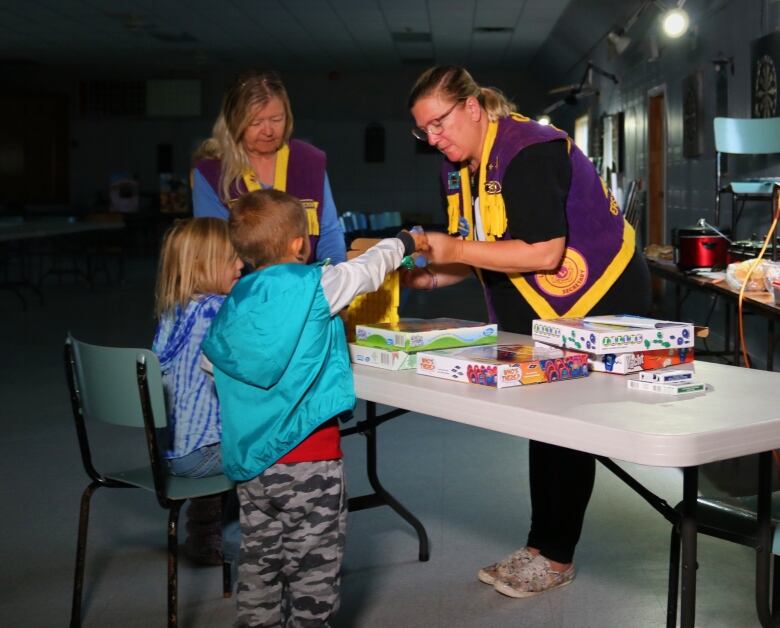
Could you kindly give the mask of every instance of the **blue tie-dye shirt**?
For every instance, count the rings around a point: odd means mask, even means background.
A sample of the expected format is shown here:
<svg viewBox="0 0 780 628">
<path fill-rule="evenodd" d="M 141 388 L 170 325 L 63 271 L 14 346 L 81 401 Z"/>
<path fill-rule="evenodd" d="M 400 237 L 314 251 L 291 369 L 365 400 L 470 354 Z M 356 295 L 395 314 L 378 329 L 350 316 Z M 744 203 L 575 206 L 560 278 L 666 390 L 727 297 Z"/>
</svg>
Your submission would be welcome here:
<svg viewBox="0 0 780 628">
<path fill-rule="evenodd" d="M 173 312 L 163 316 L 158 325 L 152 348 L 160 361 L 168 411 L 169 435 L 165 457 L 170 459 L 184 456 L 201 447 L 220 442 L 221 438 L 221 428 L 220 411 L 213 379 L 200 366 L 202 342 L 225 298 L 221 295 L 204 295 L 190 301 L 184 309 L 177 306 Z"/>
</svg>

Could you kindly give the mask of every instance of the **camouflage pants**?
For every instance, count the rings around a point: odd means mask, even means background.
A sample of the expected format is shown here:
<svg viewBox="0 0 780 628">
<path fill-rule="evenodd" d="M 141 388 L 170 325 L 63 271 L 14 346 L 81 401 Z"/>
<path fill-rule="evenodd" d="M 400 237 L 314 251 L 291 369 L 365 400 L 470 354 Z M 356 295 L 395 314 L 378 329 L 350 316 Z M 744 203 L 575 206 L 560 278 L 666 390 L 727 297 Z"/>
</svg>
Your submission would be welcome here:
<svg viewBox="0 0 780 628">
<path fill-rule="evenodd" d="M 347 509 L 342 460 L 324 461 L 274 465 L 252 480 L 237 485 L 240 507 L 240 520 L 242 537 L 238 570 L 237 609 L 237 626 L 297 628 L 325 627 L 339 606 L 340 570 L 344 547 Z"/>
</svg>

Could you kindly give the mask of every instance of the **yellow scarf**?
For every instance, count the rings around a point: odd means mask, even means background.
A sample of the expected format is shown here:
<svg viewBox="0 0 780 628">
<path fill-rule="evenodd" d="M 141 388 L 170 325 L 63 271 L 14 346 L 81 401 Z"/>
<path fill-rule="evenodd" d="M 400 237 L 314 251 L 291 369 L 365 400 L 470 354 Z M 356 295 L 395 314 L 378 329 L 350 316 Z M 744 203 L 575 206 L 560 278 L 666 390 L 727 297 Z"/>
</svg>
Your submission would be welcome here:
<svg viewBox="0 0 780 628">
<path fill-rule="evenodd" d="M 290 152 L 289 144 L 284 143 L 276 154 L 275 170 L 272 188 L 281 191 L 286 192 L 287 180 L 287 174 Z M 308 223 L 308 231 L 309 235 L 317 236 L 320 234 L 316 203 L 313 203 L 314 206 L 305 206 Z M 252 192 L 263 188 L 254 171 L 250 168 L 242 172 L 242 178 L 247 191 Z"/>
<path fill-rule="evenodd" d="M 505 205 L 501 194 L 487 193 L 487 172 L 492 169 L 496 164 L 488 164 L 490 154 L 497 134 L 498 122 L 489 122 L 488 128 L 482 151 L 478 177 L 478 190 L 480 217 L 486 240 L 493 241 L 504 234 L 507 228 L 507 221 Z M 466 165 L 460 171 L 460 188 L 462 195 L 462 207 L 463 215 L 469 226 L 469 233 L 466 239 L 475 240 L 470 180 L 470 173 Z M 449 220 L 448 229 L 450 233 L 457 233 L 461 209 L 461 203 L 457 193 L 448 195 L 448 216 Z"/>
</svg>

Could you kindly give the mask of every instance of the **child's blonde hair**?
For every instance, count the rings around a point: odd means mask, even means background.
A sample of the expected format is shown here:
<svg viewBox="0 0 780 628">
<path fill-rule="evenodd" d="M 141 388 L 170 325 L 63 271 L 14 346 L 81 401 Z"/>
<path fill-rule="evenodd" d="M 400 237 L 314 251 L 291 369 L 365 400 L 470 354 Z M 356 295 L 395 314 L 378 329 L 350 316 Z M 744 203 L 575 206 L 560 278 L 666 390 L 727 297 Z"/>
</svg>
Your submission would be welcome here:
<svg viewBox="0 0 780 628">
<path fill-rule="evenodd" d="M 220 293 L 223 289 L 221 281 L 226 265 L 234 263 L 238 256 L 229 239 L 227 223 L 223 220 L 215 218 L 189 218 L 176 221 L 168 230 L 164 236 L 159 263 L 155 295 L 155 314 L 157 318 L 179 306 L 183 307 L 197 294 Z"/>
<path fill-rule="evenodd" d="M 288 194 L 274 189 L 254 191 L 244 195 L 232 205 L 228 223 L 230 239 L 241 258 L 257 267 L 278 263 L 289 254 L 290 241 L 297 237 L 308 238 L 308 220 L 300 201 Z"/>
</svg>

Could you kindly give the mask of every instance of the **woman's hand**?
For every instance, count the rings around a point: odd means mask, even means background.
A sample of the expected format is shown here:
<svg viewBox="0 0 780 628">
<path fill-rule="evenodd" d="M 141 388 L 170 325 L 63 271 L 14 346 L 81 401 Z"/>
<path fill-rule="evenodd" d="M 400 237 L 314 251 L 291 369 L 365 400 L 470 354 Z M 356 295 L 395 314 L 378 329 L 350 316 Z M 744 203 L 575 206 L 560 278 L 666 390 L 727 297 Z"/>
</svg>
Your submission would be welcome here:
<svg viewBox="0 0 780 628">
<path fill-rule="evenodd" d="M 410 270 L 402 270 L 400 278 L 402 287 L 426 290 L 432 290 L 439 287 L 449 286 L 457 283 L 471 275 L 471 270 L 468 266 L 455 264 L 456 265 L 438 266 L 428 266 L 421 268 L 417 268 Z"/>
<path fill-rule="evenodd" d="M 400 277 L 402 287 L 426 290 L 431 290 L 435 288 L 435 275 L 426 268 L 417 268 L 412 270 L 402 270 Z"/>
<path fill-rule="evenodd" d="M 427 234 L 423 231 L 422 227 L 414 227 L 407 232 L 412 236 L 415 246 L 415 252 L 426 252 L 429 250 L 429 246 Z"/>
<path fill-rule="evenodd" d="M 462 260 L 463 239 L 442 233 L 434 232 L 429 232 L 427 235 L 427 242 L 429 247 L 428 256 L 429 262 L 437 264 L 445 264 L 461 262 Z"/>
<path fill-rule="evenodd" d="M 507 273 L 536 272 L 555 272 L 560 265 L 565 253 L 565 236 L 537 243 L 527 243 L 521 240 L 483 241 L 465 241 L 460 237 L 456 237 L 441 233 L 428 232 L 427 236 L 430 249 L 427 255 L 430 262 L 436 264 L 463 264 L 477 268 Z"/>
</svg>

